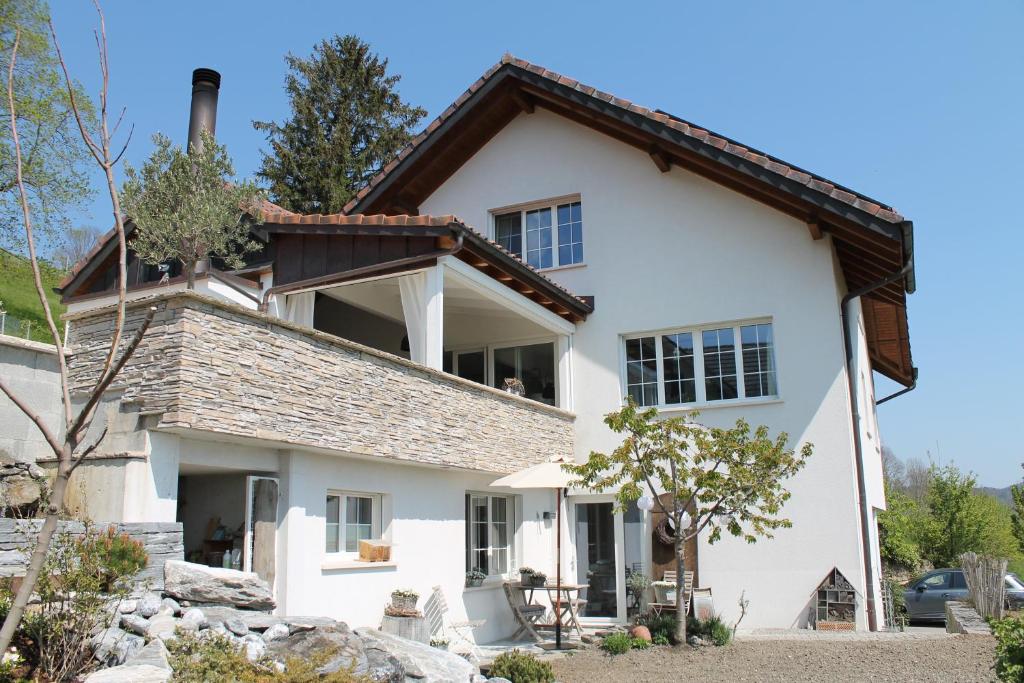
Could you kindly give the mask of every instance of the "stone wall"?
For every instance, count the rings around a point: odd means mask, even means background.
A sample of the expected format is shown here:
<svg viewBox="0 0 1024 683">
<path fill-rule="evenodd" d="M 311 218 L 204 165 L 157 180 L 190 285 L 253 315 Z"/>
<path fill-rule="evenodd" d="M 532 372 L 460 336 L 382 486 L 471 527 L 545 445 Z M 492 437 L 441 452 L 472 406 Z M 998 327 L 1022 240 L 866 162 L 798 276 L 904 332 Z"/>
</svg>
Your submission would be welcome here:
<svg viewBox="0 0 1024 683">
<path fill-rule="evenodd" d="M 126 337 L 138 326 L 148 305 L 159 310 L 140 348 L 111 389 L 144 414 L 158 415 L 154 428 L 170 430 L 195 429 L 289 445 L 305 446 L 396 460 L 505 473 L 573 452 L 573 416 L 564 411 L 457 378 L 361 345 L 192 293 L 172 293 L 130 303 Z M 110 308 L 71 317 L 72 385 L 85 387 L 98 370 L 113 323 Z"/>
<path fill-rule="evenodd" d="M 991 635 L 991 628 L 985 619 L 969 603 L 957 601 L 947 601 L 945 605 L 946 623 L 946 631 L 950 633 L 970 635 Z"/>
<path fill-rule="evenodd" d="M 55 349 L 52 345 L 0 335 L 0 375 L 15 393 L 41 414 L 45 422 L 55 433 L 60 434 L 62 428 L 59 371 Z M 33 462 L 41 457 L 52 457 L 53 453 L 34 424 L 7 397 L 0 397 L 0 460 L 10 460 L 22 462 Z"/>
<path fill-rule="evenodd" d="M 178 523 L 118 523 L 95 525 L 96 530 L 104 530 L 111 526 L 115 527 L 119 533 L 126 533 L 133 538 L 142 542 L 148 555 L 147 567 L 137 576 L 137 583 L 148 587 L 152 590 L 163 590 L 164 564 L 169 560 L 183 560 L 182 525 Z M 0 519 L 0 577 L 20 576 L 24 574 L 30 550 L 42 525 L 42 520 L 33 519 L 29 520 Z M 59 524 L 58 533 L 70 533 L 75 536 L 84 535 L 85 525 L 77 521 L 64 521 Z"/>
</svg>

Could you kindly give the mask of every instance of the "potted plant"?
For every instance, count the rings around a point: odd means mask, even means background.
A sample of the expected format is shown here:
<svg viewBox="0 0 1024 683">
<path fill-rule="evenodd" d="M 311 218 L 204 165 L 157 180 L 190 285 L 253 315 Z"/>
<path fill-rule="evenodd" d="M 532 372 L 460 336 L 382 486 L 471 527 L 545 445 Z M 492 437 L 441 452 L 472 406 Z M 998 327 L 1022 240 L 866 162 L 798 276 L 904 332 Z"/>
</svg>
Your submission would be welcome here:
<svg viewBox="0 0 1024 683">
<path fill-rule="evenodd" d="M 651 585 L 654 589 L 657 602 L 663 604 L 675 604 L 676 596 L 676 582 L 672 581 L 666 581 L 662 580 L 652 582 Z"/>
<path fill-rule="evenodd" d="M 447 651 L 449 647 L 450 641 L 447 637 L 441 636 L 431 637 L 430 646 L 434 648 L 442 650 Z"/>
<path fill-rule="evenodd" d="M 486 578 L 487 574 L 478 568 L 475 567 L 471 570 L 466 572 L 465 577 L 465 587 L 480 587 Z"/>
<path fill-rule="evenodd" d="M 534 587 L 541 587 L 545 586 L 548 577 L 544 573 L 535 571 L 530 577 L 531 581 L 531 585 Z"/>
<path fill-rule="evenodd" d="M 520 579 L 521 585 L 526 586 L 533 586 L 532 578 L 535 573 L 535 570 L 529 567 L 523 567 L 519 568 Z"/>
<path fill-rule="evenodd" d="M 626 578 L 626 586 L 628 591 L 635 597 L 635 601 L 638 606 L 642 603 L 647 590 L 651 584 L 650 578 L 641 572 L 633 572 Z"/>
<path fill-rule="evenodd" d="M 419 596 L 418 592 L 408 589 L 399 589 L 391 592 L 391 605 L 395 610 L 405 612 L 415 612 Z"/>
</svg>

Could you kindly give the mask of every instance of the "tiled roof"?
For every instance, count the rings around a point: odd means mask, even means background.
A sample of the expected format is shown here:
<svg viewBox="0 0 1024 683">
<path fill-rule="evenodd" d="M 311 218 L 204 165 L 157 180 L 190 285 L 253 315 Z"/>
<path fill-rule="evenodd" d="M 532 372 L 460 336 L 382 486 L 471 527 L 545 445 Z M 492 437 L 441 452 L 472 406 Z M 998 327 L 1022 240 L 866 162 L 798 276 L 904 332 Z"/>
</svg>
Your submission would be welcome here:
<svg viewBox="0 0 1024 683">
<path fill-rule="evenodd" d="M 509 65 L 531 72 L 553 82 L 629 111 L 728 153 L 756 164 L 773 173 L 801 184 L 889 223 L 899 223 L 905 219 L 893 208 L 784 161 L 660 111 L 647 108 L 614 96 L 542 67 L 507 54 L 500 61 L 489 69 L 419 134 L 363 188 L 344 206 L 343 211 L 349 212 L 410 154 L 459 109 L 493 76 L 502 68 Z"/>
</svg>

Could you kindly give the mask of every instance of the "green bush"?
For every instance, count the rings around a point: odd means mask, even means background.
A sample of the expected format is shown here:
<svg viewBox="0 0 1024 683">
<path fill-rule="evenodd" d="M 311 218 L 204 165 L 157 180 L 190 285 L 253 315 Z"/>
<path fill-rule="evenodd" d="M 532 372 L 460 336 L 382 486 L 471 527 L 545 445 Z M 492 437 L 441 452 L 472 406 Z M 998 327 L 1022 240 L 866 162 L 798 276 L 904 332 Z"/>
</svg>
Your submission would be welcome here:
<svg viewBox="0 0 1024 683">
<path fill-rule="evenodd" d="M 214 635 L 200 639 L 193 634 L 180 632 L 178 637 L 169 643 L 170 663 L 174 672 L 171 680 L 176 683 L 207 683 L 211 681 L 230 681 L 234 683 L 369 683 L 371 679 L 353 674 L 354 666 L 323 676 L 316 671 L 338 653 L 335 649 L 327 649 L 307 658 L 287 658 L 283 672 L 276 668 L 272 659 L 265 657 L 255 662 L 249 661 L 244 650 L 233 643 L 226 636 Z"/>
<path fill-rule="evenodd" d="M 676 618 L 672 615 L 664 613 L 660 614 L 650 612 L 636 617 L 634 622 L 638 625 L 642 625 L 647 627 L 652 637 L 652 641 L 656 644 L 675 644 Z M 668 642 L 663 643 L 657 642 L 660 640 Z"/>
<path fill-rule="evenodd" d="M 627 633 L 615 633 L 606 637 L 602 640 L 600 648 L 612 655 L 618 655 L 623 654 L 633 648 L 633 640 Z"/>
<path fill-rule="evenodd" d="M 126 533 L 118 534 L 114 527 L 109 527 L 104 533 L 88 534 L 79 541 L 79 553 L 84 556 L 89 555 L 98 567 L 103 590 L 107 592 L 114 590 L 115 584 L 122 579 L 129 579 L 145 568 L 148 558 L 142 542 L 133 539 Z"/>
<path fill-rule="evenodd" d="M 514 683 L 554 683 L 555 679 L 550 663 L 540 662 L 534 655 L 515 650 L 501 653 L 494 661 L 489 672 L 489 676 L 508 679 Z"/>
<path fill-rule="evenodd" d="M 700 620 L 690 616 L 687 620 L 687 634 L 695 636 L 712 642 L 717 646 L 723 646 L 730 642 L 732 635 L 732 631 L 730 627 L 726 625 L 717 614 L 705 620 Z"/>
<path fill-rule="evenodd" d="M 642 638 L 632 638 L 632 649 L 644 650 L 650 647 L 652 643 Z"/>
<path fill-rule="evenodd" d="M 997 642 L 996 647 L 996 658 L 994 669 L 999 679 L 1005 683 L 1024 683 L 1024 619 L 1018 618 L 1007 618 L 1000 620 L 993 620 L 992 625 Z"/>
</svg>

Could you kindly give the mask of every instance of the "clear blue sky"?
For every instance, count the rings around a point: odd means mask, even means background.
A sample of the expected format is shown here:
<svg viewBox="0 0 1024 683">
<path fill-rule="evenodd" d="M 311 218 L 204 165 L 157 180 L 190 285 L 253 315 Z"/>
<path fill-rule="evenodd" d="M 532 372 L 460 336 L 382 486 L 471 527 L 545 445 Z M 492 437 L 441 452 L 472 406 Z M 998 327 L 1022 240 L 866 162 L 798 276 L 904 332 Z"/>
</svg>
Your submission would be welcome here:
<svg viewBox="0 0 1024 683">
<path fill-rule="evenodd" d="M 109 0 L 104 3 L 110 41 L 112 104 L 125 105 L 137 132 L 126 158 L 137 163 L 152 149 L 147 136 L 159 130 L 181 144 L 186 134 L 192 68 L 213 67 L 223 74 L 217 132 L 244 176 L 257 169 L 264 140 L 250 126 L 251 119 L 280 120 L 289 113 L 282 88 L 285 52 L 306 56 L 316 42 L 333 34 L 355 33 L 371 44 L 402 77 L 401 95 L 436 115 L 506 51 L 643 105 L 665 109 L 892 204 L 915 222 L 918 288 L 909 309 L 914 360 L 921 370 L 919 389 L 879 408 L 883 439 L 901 458 L 934 456 L 977 472 L 981 484 L 1003 486 L 1020 479 L 1024 451 L 1015 425 L 1024 407 L 1019 390 L 1024 384 L 1024 308 L 1020 275 L 1024 230 L 1019 203 L 1024 190 L 1024 6 L 1017 0 L 982 2 L 771 2 L 571 3 L 244 2 L 144 2 Z M 93 92 L 97 85 L 92 7 L 88 0 L 53 1 L 56 24 L 76 76 Z M 107 229 L 110 209 L 99 200 L 82 222 Z"/>
</svg>

